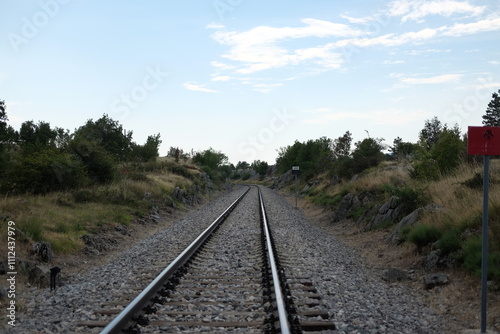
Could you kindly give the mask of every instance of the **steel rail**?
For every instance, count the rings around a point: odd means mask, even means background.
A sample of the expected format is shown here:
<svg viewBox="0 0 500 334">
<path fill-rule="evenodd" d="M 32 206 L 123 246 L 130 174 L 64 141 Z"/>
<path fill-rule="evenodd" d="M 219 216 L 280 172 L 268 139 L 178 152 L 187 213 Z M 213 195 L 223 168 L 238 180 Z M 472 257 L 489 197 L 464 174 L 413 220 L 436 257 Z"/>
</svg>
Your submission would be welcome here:
<svg viewBox="0 0 500 334">
<path fill-rule="evenodd" d="M 266 243 L 268 252 L 268 256 L 269 264 L 271 270 L 276 301 L 277 307 L 278 317 L 280 326 L 280 330 L 282 334 L 290 334 L 290 325 L 288 321 L 288 314 L 286 310 L 285 302 L 283 294 L 281 290 L 281 286 L 277 267 L 273 252 L 273 247 L 271 242 L 271 238 L 269 226 L 267 221 L 265 209 L 260 189 L 259 187 L 259 201 L 266 239 Z"/>
<path fill-rule="evenodd" d="M 124 328 L 131 322 L 133 321 L 133 317 L 142 311 L 142 310 L 150 301 L 171 276 L 181 267 L 186 263 L 205 241 L 210 235 L 230 213 L 243 197 L 247 194 L 250 189 L 250 187 L 237 199 L 206 229 L 171 263 L 120 313 L 101 331 L 101 334 L 107 334 L 122 333 Z"/>
</svg>

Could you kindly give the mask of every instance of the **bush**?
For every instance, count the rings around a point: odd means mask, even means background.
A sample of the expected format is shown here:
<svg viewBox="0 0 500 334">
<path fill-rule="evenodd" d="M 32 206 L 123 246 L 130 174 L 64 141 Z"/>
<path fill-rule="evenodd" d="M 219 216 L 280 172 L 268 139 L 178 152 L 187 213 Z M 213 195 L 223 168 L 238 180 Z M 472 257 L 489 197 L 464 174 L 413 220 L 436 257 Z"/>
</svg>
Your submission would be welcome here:
<svg viewBox="0 0 500 334">
<path fill-rule="evenodd" d="M 460 250 L 462 246 L 462 242 L 460 238 L 460 228 L 453 228 L 443 233 L 437 244 L 438 248 L 441 250 L 442 254 L 446 255 Z"/>
<path fill-rule="evenodd" d="M 65 152 L 49 148 L 27 154 L 19 154 L 12 162 L 6 172 L 5 181 L 2 185 L 3 191 L 12 191 L 17 193 L 28 192 L 36 194 L 45 194 L 52 191 L 57 191 L 71 189 L 83 185 L 86 179 L 83 166 L 75 157 Z"/>
<path fill-rule="evenodd" d="M 417 247 L 418 252 L 421 252 L 423 247 L 427 246 L 429 244 L 439 240 L 442 234 L 441 230 L 437 227 L 433 225 L 421 224 L 415 226 L 408 235 L 407 240 L 415 244 Z"/>
<path fill-rule="evenodd" d="M 481 275 L 482 255 L 482 238 L 478 237 L 469 239 L 465 242 L 463 247 L 464 257 L 464 266 L 467 271 L 475 275 L 479 276 Z M 500 282 L 500 253 L 496 252 L 497 253 L 488 253 L 488 279 L 494 280 Z"/>
<path fill-rule="evenodd" d="M 384 188 L 391 195 L 400 198 L 402 209 L 402 214 L 405 215 L 409 214 L 415 210 L 426 205 L 429 201 L 428 197 L 424 190 L 407 186 L 401 188 L 397 188 L 391 185 L 389 185 Z"/>
<path fill-rule="evenodd" d="M 73 192 L 73 196 L 75 203 L 85 203 L 92 202 L 96 200 L 96 198 L 93 192 L 89 190 L 85 189 L 81 189 L 83 190 L 80 190 Z"/>
</svg>

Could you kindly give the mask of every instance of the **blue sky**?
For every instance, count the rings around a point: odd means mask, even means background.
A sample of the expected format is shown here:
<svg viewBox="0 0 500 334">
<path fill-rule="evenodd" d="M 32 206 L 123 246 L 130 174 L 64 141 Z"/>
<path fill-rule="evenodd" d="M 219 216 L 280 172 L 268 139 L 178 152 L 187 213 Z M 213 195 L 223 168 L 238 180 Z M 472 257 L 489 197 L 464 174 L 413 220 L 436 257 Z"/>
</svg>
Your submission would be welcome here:
<svg viewBox="0 0 500 334">
<path fill-rule="evenodd" d="M 212 148 L 226 154 L 231 162 L 261 160 L 274 164 L 278 148 L 324 136 L 334 139 L 350 131 L 357 142 L 369 136 L 384 139 L 389 146 L 398 135 L 405 141 L 416 142 L 426 120 L 437 116 L 441 122 L 451 125 L 458 124 L 465 133 L 468 125 L 480 125 L 492 93 L 500 90 L 500 1 L 483 0 L 305 1 L 218 0 L 196 1 L 113 1 L 49 0 L 30 1 L 3 0 L 0 7 L 0 99 L 6 101 L 9 123 L 18 130 L 23 121 L 40 120 L 73 131 L 90 119 L 98 119 L 105 113 L 133 132 L 134 141 L 143 144 L 148 135 L 161 133 L 160 155 L 165 155 L 171 145 L 187 151 Z"/>
</svg>

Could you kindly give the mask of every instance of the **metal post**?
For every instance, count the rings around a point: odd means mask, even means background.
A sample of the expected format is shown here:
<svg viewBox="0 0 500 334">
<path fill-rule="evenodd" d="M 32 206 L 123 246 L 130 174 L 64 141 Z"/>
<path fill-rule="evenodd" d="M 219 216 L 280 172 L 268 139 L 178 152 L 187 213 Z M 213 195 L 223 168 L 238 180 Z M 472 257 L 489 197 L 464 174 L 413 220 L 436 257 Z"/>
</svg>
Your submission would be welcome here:
<svg viewBox="0 0 500 334">
<path fill-rule="evenodd" d="M 486 333 L 487 313 L 487 286 L 488 264 L 488 216 L 489 194 L 489 168 L 490 156 L 486 155 L 484 157 L 483 189 L 483 207 L 482 230 L 482 268 L 481 275 L 482 279 L 481 300 L 481 333 Z"/>
<path fill-rule="evenodd" d="M 295 199 L 296 199 L 295 203 L 295 207 L 297 207 L 298 195 L 297 182 L 298 178 L 296 173 L 295 175 Z"/>
</svg>

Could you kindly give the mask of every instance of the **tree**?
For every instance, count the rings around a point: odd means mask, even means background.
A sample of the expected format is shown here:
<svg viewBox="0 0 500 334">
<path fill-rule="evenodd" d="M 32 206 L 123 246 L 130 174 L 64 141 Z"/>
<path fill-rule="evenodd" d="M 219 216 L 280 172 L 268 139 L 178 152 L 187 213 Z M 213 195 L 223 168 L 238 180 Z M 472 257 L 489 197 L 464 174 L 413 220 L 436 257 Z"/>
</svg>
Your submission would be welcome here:
<svg viewBox="0 0 500 334">
<path fill-rule="evenodd" d="M 399 137 L 395 138 L 393 142 L 393 146 L 388 149 L 392 152 L 393 157 L 399 160 L 402 159 L 407 159 L 414 154 L 415 151 L 417 150 L 418 144 L 414 144 L 409 142 L 403 142 L 402 138 Z"/>
<path fill-rule="evenodd" d="M 440 171 L 444 175 L 453 172 L 462 162 L 466 154 L 466 144 L 461 140 L 460 131 L 457 125 L 452 130 L 445 127 L 441 135 L 439 140 L 433 148 L 431 152 L 432 155 L 435 160 Z"/>
<path fill-rule="evenodd" d="M 488 104 L 486 111 L 486 114 L 482 116 L 483 120 L 483 125 L 488 126 L 500 126 L 500 90 L 499 88 L 498 93 L 496 92 L 495 91 L 492 95 L 492 99 Z"/>
<path fill-rule="evenodd" d="M 340 137 L 339 137 L 333 141 L 333 155 L 334 159 L 340 159 L 344 157 L 348 157 L 349 156 L 351 152 L 352 134 L 348 131 L 346 131 L 344 135 Z"/>
<path fill-rule="evenodd" d="M 103 147 L 112 157 L 118 161 L 125 161 L 129 159 L 132 148 L 132 131 L 126 132 L 120 124 L 112 119 L 105 113 L 98 121 L 88 120 L 86 124 L 75 131 L 74 140 L 79 141 L 86 141 Z"/>
<path fill-rule="evenodd" d="M 196 153 L 193 159 L 195 163 L 214 169 L 219 167 L 228 163 L 228 159 L 226 155 L 221 152 L 218 152 L 211 148 L 202 152 Z"/>
<path fill-rule="evenodd" d="M 248 162 L 244 161 L 239 161 L 236 166 L 235 165 L 236 170 L 242 169 L 244 170 L 249 168 L 250 166 L 250 164 Z"/>
<path fill-rule="evenodd" d="M 382 143 L 383 139 L 366 138 L 362 141 L 355 144 L 356 148 L 353 152 L 352 170 L 353 174 L 358 173 L 368 168 L 373 167 L 379 164 L 384 159 L 384 155 L 381 151 L 384 149 L 384 145 Z"/>
<path fill-rule="evenodd" d="M 420 140 L 423 144 L 426 149 L 429 150 L 438 142 L 440 136 L 443 129 L 442 125 L 438 118 L 435 117 L 431 120 L 426 120 L 424 127 L 420 132 Z"/>
<path fill-rule="evenodd" d="M 158 149 L 162 141 L 160 139 L 160 135 L 159 133 L 156 135 L 152 135 L 148 136 L 146 143 L 143 145 L 138 145 L 134 143 L 132 145 L 132 156 L 136 159 L 143 162 L 154 161 L 159 155 Z M 178 162 L 179 152 L 177 149 L 176 161 Z"/>
<path fill-rule="evenodd" d="M 258 160 L 256 160 L 252 163 L 251 168 L 254 170 L 259 174 L 262 179 L 267 173 L 268 168 L 269 166 L 267 162 Z"/>
</svg>

